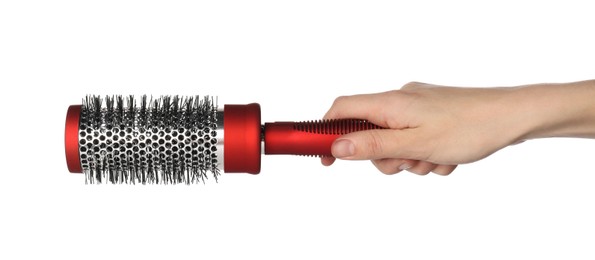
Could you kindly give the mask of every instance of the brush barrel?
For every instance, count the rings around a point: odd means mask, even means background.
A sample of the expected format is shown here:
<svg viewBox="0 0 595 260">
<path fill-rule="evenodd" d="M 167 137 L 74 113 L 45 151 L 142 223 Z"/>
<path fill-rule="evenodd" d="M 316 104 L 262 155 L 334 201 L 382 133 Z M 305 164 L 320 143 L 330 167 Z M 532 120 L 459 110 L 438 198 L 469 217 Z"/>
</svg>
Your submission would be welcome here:
<svg viewBox="0 0 595 260">
<path fill-rule="evenodd" d="M 222 112 L 218 110 L 212 97 L 192 97 L 164 96 L 159 98 L 110 96 L 103 98 L 96 96 L 89 96 L 83 99 L 83 104 L 69 107 L 67 114 L 65 128 L 65 154 L 69 171 L 75 173 L 85 173 L 86 183 L 129 183 L 154 184 L 200 183 L 209 178 L 217 179 L 223 167 L 223 149 Z"/>
</svg>

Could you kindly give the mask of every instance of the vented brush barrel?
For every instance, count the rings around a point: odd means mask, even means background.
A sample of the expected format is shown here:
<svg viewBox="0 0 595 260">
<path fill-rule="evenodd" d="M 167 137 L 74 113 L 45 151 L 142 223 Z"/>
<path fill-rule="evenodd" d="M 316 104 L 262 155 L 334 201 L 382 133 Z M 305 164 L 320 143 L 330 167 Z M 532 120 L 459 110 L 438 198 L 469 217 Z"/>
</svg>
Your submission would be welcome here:
<svg viewBox="0 0 595 260">
<path fill-rule="evenodd" d="M 210 176 L 217 179 L 221 171 L 228 173 L 259 173 L 261 166 L 262 143 L 264 142 L 264 154 L 288 154 L 314 156 L 332 156 L 330 148 L 334 140 L 341 135 L 351 132 L 379 128 L 363 120 L 350 119 L 301 122 L 277 122 L 261 125 L 261 107 L 256 103 L 244 105 L 225 105 L 221 111 L 216 106 L 212 98 L 167 96 L 155 99 L 144 96 L 137 100 L 131 96 L 125 98 L 120 96 L 101 98 L 97 96 L 90 96 L 83 100 L 83 104 L 70 106 L 67 113 L 65 132 L 65 149 L 68 169 L 74 173 L 84 173 L 88 183 L 100 183 L 106 181 L 114 183 L 187 183 L 201 182 Z"/>
<path fill-rule="evenodd" d="M 223 134 L 219 127 L 223 119 L 212 98 L 166 96 L 154 99 L 144 96 L 137 100 L 133 96 L 123 97 L 119 96 L 102 98 L 95 96 L 87 96 L 81 106 L 71 106 L 67 113 L 65 133 L 65 145 L 67 165 L 71 172 L 84 172 L 88 183 L 100 183 L 106 181 L 114 183 L 187 183 L 202 182 L 210 176 L 216 179 L 220 173 L 223 160 Z"/>
</svg>

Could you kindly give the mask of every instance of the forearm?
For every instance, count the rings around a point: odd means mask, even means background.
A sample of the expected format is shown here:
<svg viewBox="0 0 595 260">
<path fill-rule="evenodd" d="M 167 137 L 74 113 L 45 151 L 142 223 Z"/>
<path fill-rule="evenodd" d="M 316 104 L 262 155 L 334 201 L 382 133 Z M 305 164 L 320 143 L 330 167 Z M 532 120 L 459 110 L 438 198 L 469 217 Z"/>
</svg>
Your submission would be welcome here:
<svg viewBox="0 0 595 260">
<path fill-rule="evenodd" d="M 518 102 L 521 112 L 515 116 L 521 116 L 526 117 L 523 139 L 529 139 L 549 137 L 574 137 L 595 138 L 595 80 L 577 82 L 560 84 L 541 84 L 518 87 L 514 90 L 516 97 L 513 102 Z"/>
</svg>

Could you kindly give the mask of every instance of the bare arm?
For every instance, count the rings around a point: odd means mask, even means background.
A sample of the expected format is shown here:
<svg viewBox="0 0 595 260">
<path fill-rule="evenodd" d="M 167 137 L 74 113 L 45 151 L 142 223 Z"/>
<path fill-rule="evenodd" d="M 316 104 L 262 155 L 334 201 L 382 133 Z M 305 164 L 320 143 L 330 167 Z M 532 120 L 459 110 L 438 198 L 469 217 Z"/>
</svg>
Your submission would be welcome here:
<svg viewBox="0 0 595 260">
<path fill-rule="evenodd" d="M 402 89 L 383 93 L 338 97 L 324 118 L 354 118 L 365 119 L 389 129 L 367 131 L 352 133 L 341 137 L 333 144 L 332 151 L 336 158 L 350 160 L 371 160 L 382 173 L 393 174 L 405 169 L 418 174 L 433 172 L 444 175 L 451 173 L 457 165 L 477 161 L 509 145 L 529 139 L 549 137 L 576 137 L 595 138 L 595 80 L 561 84 L 541 84 L 501 88 L 469 88 L 447 87 L 413 82 L 405 85 Z M 323 164 L 328 165 L 333 164 L 334 158 L 323 158 Z"/>
</svg>

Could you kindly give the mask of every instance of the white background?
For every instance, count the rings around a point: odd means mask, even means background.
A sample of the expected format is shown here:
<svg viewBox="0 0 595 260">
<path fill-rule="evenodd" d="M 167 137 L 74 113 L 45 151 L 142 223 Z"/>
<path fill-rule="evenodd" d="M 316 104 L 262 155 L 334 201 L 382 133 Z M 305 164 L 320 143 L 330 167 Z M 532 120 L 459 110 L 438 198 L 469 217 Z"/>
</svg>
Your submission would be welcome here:
<svg viewBox="0 0 595 260">
<path fill-rule="evenodd" d="M 368 162 L 340 162 L 326 169 L 314 158 L 286 156 L 264 156 L 261 175 L 227 174 L 217 183 L 193 186 L 84 186 L 84 177 L 67 172 L 63 148 L 63 129 L 67 106 L 79 103 L 85 94 L 152 94 L 217 95 L 221 104 L 260 102 L 264 121 L 319 119 L 338 95 L 374 92 L 396 89 L 411 80 L 448 85 L 475 86 L 506 86 L 543 82 L 563 82 L 595 78 L 595 17 L 591 4 L 571 1 L 490 1 L 408 1 L 416 4 L 387 1 L 12 1 L 0 2 L 0 82 L 1 96 L 0 259 L 330 259 L 434 259 L 438 258 L 463 259 L 593 259 L 595 255 L 595 179 L 593 167 L 595 144 L 594 140 L 566 139 L 535 140 L 505 149 L 484 160 L 460 167 L 450 176 L 382 175 Z"/>
</svg>

